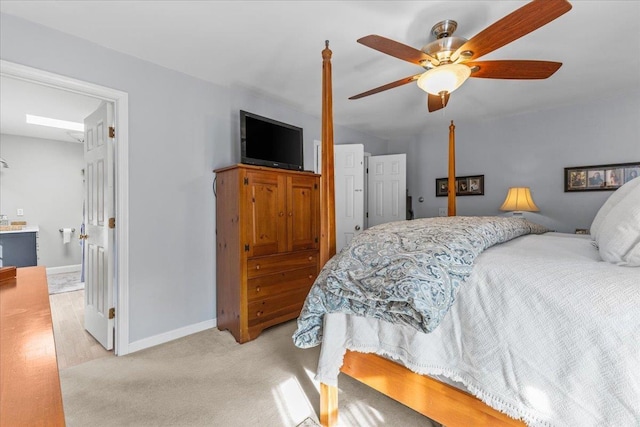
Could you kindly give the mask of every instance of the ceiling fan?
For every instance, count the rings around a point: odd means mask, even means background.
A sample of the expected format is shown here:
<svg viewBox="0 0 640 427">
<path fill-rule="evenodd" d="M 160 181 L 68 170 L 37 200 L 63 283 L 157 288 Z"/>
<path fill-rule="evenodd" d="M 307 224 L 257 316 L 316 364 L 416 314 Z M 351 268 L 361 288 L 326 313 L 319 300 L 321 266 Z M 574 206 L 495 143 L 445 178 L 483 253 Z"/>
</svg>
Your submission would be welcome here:
<svg viewBox="0 0 640 427">
<path fill-rule="evenodd" d="M 452 20 L 446 20 L 438 23 L 431 29 L 436 40 L 426 45 L 420 50 L 378 35 L 368 35 L 356 41 L 381 52 L 423 67 L 426 71 L 398 80 L 348 98 L 358 99 L 415 81 L 419 87 L 428 93 L 428 111 L 432 112 L 446 107 L 451 92 L 458 88 L 468 77 L 502 79 L 544 79 L 549 77 L 563 65 L 558 62 L 531 60 L 504 60 L 476 61 L 481 57 L 541 27 L 569 11 L 573 6 L 566 0 L 533 0 L 488 27 L 469 40 L 452 35 L 458 24 Z"/>
</svg>

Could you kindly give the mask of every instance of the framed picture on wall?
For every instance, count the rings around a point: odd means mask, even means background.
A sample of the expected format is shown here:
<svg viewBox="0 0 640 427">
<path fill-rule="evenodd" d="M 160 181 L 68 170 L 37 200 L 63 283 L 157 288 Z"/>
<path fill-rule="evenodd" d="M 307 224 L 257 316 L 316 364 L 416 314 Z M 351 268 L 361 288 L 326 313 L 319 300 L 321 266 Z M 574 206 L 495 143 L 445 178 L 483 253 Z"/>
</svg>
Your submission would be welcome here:
<svg viewBox="0 0 640 427">
<path fill-rule="evenodd" d="M 484 195 L 484 175 L 476 175 L 472 176 L 456 177 L 455 185 L 456 191 L 456 196 L 479 195 Z M 436 197 L 446 197 L 448 194 L 448 178 L 438 178 L 436 181 Z"/>
<path fill-rule="evenodd" d="M 600 165 L 572 167 L 564 168 L 564 192 L 590 191 L 612 191 L 634 178 L 640 176 L 640 162 L 627 163 Z"/>
</svg>

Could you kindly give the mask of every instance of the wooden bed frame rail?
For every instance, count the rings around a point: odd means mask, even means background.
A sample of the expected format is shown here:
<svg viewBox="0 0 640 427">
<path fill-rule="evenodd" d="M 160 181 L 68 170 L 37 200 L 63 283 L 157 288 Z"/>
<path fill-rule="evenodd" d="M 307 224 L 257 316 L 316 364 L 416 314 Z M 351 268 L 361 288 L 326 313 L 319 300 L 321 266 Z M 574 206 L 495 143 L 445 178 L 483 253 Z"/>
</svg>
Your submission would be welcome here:
<svg viewBox="0 0 640 427">
<path fill-rule="evenodd" d="M 447 426 L 524 426 L 523 422 L 511 418 L 490 407 L 472 395 L 427 376 L 417 374 L 394 362 L 376 355 L 347 351 L 341 371 L 346 374 L 432 419 Z M 335 232 L 335 203 L 333 129 L 331 69 L 331 51 L 327 40 L 322 54 L 323 59 L 322 90 L 322 139 L 321 210 L 321 231 L 320 262 L 323 266 L 336 253 Z M 321 383 L 320 410 L 320 421 L 323 426 L 336 426 L 338 419 L 338 388 Z M 455 183 L 455 126 L 451 120 L 449 140 L 448 201 L 448 216 L 456 216 Z"/>
<path fill-rule="evenodd" d="M 347 351 L 341 371 L 347 375 L 367 385 L 393 399 L 441 424 L 448 426 L 500 427 L 521 427 L 525 425 L 522 421 L 516 420 L 490 407 L 470 394 L 425 375 L 419 375 L 397 363 L 377 355 Z M 333 426 L 337 424 L 338 414 L 338 388 L 321 384 L 321 422 L 323 426 Z"/>
</svg>

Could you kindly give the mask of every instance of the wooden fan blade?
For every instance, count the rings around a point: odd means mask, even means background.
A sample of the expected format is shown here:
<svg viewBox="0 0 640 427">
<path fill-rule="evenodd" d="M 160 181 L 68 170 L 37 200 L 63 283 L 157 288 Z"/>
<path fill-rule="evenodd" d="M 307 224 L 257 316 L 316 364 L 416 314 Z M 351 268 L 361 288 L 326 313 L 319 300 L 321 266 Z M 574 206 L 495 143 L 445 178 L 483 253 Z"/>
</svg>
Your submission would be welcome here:
<svg viewBox="0 0 640 427">
<path fill-rule="evenodd" d="M 377 35 L 368 35 L 357 40 L 357 42 L 386 54 L 390 55 L 405 61 L 420 65 L 425 61 L 429 61 L 436 65 L 440 64 L 438 60 L 419 50 L 387 38 Z"/>
<path fill-rule="evenodd" d="M 562 63 L 548 61 L 526 60 L 497 60 L 495 61 L 481 61 L 465 62 L 464 64 L 472 68 L 472 72 L 471 77 L 482 78 L 505 79 L 545 79 L 551 76 L 561 67 Z M 475 72 L 474 67 L 480 67 Z"/>
<path fill-rule="evenodd" d="M 353 100 L 368 96 L 377 93 L 401 86 L 408 83 L 412 82 L 416 80 L 420 77 L 422 73 L 420 73 L 415 75 L 401 79 L 397 81 L 390 83 L 381 86 L 348 98 L 351 100 Z"/>
<path fill-rule="evenodd" d="M 443 108 L 447 105 L 450 95 L 451 94 L 447 93 L 445 95 L 444 102 L 444 106 L 443 104 L 441 96 L 437 95 L 428 94 L 428 110 L 429 112 L 433 112 Z"/>
<path fill-rule="evenodd" d="M 472 52 L 472 56 L 464 58 L 467 60 L 476 59 L 493 51 L 541 27 L 569 11 L 573 6 L 566 0 L 534 0 L 496 22 L 482 31 L 462 45 L 452 56 L 452 60 L 456 61 L 459 57 L 461 52 L 468 51 Z"/>
</svg>

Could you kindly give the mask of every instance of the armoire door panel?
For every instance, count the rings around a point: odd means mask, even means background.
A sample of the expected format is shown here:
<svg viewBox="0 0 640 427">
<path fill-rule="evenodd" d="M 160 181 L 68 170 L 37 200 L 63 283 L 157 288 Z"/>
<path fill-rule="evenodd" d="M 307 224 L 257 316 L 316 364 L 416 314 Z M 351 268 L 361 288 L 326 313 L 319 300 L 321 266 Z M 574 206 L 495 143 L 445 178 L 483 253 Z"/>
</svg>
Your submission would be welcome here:
<svg viewBox="0 0 640 427">
<path fill-rule="evenodd" d="M 247 243 L 249 247 L 249 256 L 257 256 L 277 253 L 286 250 L 285 196 L 286 191 L 284 179 L 276 174 L 267 172 L 251 172 L 246 175 L 248 180 L 247 205 L 250 209 L 247 233 Z"/>
<path fill-rule="evenodd" d="M 289 250 L 317 249 L 318 245 L 317 238 L 318 219 L 317 215 L 319 207 L 317 193 L 319 190 L 317 187 L 317 180 L 313 177 L 290 177 L 291 183 L 289 187 L 290 191 L 288 200 L 289 206 L 289 217 L 290 223 L 288 229 L 290 233 L 290 237 L 289 242 L 290 246 Z"/>
</svg>

